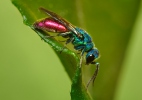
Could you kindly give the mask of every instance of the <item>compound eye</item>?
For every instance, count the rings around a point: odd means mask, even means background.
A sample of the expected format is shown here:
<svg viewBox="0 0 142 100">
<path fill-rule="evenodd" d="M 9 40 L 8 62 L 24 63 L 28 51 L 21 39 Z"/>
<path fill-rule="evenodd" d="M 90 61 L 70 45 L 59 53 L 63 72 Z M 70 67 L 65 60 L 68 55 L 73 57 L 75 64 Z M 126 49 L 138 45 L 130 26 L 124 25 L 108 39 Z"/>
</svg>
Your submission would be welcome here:
<svg viewBox="0 0 142 100">
<path fill-rule="evenodd" d="M 88 64 L 92 63 L 95 58 L 93 54 L 89 55 L 86 59 L 86 64 Z"/>
</svg>

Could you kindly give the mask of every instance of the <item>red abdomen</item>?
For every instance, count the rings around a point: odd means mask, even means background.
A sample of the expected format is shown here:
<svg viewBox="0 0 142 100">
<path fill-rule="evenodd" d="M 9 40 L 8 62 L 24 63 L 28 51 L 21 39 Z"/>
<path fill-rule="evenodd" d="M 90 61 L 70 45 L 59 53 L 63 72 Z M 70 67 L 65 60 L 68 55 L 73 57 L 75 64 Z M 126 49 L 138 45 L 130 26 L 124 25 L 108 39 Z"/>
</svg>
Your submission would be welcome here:
<svg viewBox="0 0 142 100">
<path fill-rule="evenodd" d="M 35 23 L 34 24 L 35 29 L 36 28 L 45 30 L 51 32 L 55 32 L 59 33 L 68 32 L 68 29 L 63 25 L 57 21 L 51 18 L 47 18 L 45 19 L 44 19 Z"/>
</svg>

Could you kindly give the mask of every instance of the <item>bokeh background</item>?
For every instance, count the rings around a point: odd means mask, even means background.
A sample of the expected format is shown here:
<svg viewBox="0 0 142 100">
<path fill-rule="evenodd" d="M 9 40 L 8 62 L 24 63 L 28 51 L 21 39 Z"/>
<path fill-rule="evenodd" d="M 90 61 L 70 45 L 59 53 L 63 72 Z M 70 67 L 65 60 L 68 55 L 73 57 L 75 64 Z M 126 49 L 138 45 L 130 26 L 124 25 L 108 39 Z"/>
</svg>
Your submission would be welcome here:
<svg viewBox="0 0 142 100">
<path fill-rule="evenodd" d="M 22 21 L 23 20 L 18 10 L 13 6 L 11 2 L 7 0 L 0 1 L 0 100 L 70 100 L 70 92 L 71 82 L 62 65 L 60 61 L 50 46 L 42 41 L 37 34 L 28 27 L 23 24 Z M 130 36 L 130 40 L 127 47 L 122 66 L 119 78 L 117 85 L 116 92 L 114 96 L 114 100 L 142 100 L 142 71 L 141 73 L 142 67 L 142 63 L 141 59 L 142 55 L 142 3 L 138 11 L 138 15 L 136 17 L 132 31 L 132 35 Z M 116 51 L 117 54 L 120 51 Z M 107 63 L 112 63 L 111 61 Z"/>
<path fill-rule="evenodd" d="M 3 0 L 0 4 L 0 29 L 1 33 L 0 38 L 0 46 L 1 44 L 0 51 L 0 100 L 69 100 L 70 98 L 70 92 L 71 82 L 63 68 L 58 58 L 54 52 L 49 45 L 42 41 L 39 37 L 35 32 L 25 25 L 23 24 L 22 20 L 23 20 L 20 14 L 14 5 L 8 0 Z M 62 92 L 57 91 L 62 89 Z"/>
</svg>

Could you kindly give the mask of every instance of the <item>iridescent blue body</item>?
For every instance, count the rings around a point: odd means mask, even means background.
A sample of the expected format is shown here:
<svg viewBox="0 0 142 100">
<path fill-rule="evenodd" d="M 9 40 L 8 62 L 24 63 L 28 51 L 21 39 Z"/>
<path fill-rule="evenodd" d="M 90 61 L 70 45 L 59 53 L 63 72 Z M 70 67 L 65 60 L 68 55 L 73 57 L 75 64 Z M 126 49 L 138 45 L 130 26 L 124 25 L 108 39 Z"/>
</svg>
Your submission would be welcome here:
<svg viewBox="0 0 142 100">
<path fill-rule="evenodd" d="M 61 36 L 65 38 L 67 38 L 65 45 L 69 44 L 67 43 L 72 43 L 74 47 L 74 49 L 79 50 L 77 51 L 81 51 L 80 64 L 80 69 L 81 67 L 83 54 L 86 52 L 87 53 L 86 56 L 86 62 L 87 66 L 89 64 L 94 64 L 96 65 L 96 69 L 95 72 L 92 77 L 87 84 L 87 88 L 92 80 L 94 82 L 95 79 L 97 75 L 99 68 L 99 63 L 94 61 L 99 57 L 99 52 L 97 48 L 96 49 L 94 44 L 95 43 L 93 43 L 90 35 L 85 31 L 79 28 L 74 26 L 55 13 L 50 11 L 43 8 L 40 8 L 40 10 L 47 14 L 49 17 L 50 18 L 46 18 L 42 20 L 38 21 L 33 24 L 34 28 L 37 29 L 46 30 L 46 31 L 58 33 L 57 36 Z M 49 36 L 45 38 L 55 37 L 56 36 Z M 64 46 L 62 50 L 63 50 L 65 46 Z"/>
<path fill-rule="evenodd" d="M 83 37 L 83 39 L 78 38 L 75 34 L 73 37 L 74 37 L 74 41 L 72 43 L 75 47 L 76 50 L 79 50 L 84 48 L 85 45 L 85 51 L 88 51 L 94 47 L 94 45 L 90 36 L 88 35 L 90 34 L 88 34 L 83 30 L 79 28 L 75 28 L 76 30 L 76 32 L 77 30 L 79 34 L 80 33 Z"/>
<path fill-rule="evenodd" d="M 65 37 L 69 37 L 69 40 L 72 40 L 72 44 L 74 45 L 74 49 L 79 50 L 77 51 L 82 51 L 81 55 L 83 56 L 84 52 L 87 52 L 86 57 L 86 64 L 93 63 L 91 62 L 95 59 L 93 58 L 98 58 L 99 56 L 99 52 L 97 48 L 94 48 L 94 43 L 93 43 L 90 35 L 85 31 L 81 29 L 76 27 L 75 30 L 82 35 L 82 38 L 80 38 L 71 32 L 66 35 L 69 35 Z M 90 60 L 91 58 L 89 60 L 88 58 L 91 54 L 92 56 L 91 55 L 92 58 L 92 60 Z M 93 55 L 94 57 L 92 57 Z"/>
</svg>

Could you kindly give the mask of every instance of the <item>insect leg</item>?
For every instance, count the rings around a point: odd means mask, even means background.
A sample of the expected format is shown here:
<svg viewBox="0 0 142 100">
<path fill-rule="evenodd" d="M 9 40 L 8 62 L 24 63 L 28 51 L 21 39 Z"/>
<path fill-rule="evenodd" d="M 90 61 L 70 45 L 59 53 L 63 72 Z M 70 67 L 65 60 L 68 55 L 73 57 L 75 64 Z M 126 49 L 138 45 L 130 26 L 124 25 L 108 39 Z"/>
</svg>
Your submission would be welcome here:
<svg viewBox="0 0 142 100">
<path fill-rule="evenodd" d="M 65 38 L 71 37 L 69 35 L 73 33 L 69 32 L 63 32 L 65 33 L 60 33 L 56 36 L 61 36 Z"/>
<path fill-rule="evenodd" d="M 61 36 L 65 38 L 69 38 L 66 40 L 66 42 L 63 47 L 61 51 L 59 52 L 62 53 L 62 52 L 66 46 L 66 45 L 74 40 L 74 38 L 69 35 L 73 34 L 70 32 L 66 32 L 64 33 L 59 33 L 58 36 Z"/>
<path fill-rule="evenodd" d="M 70 32 L 66 32 L 64 33 L 58 33 L 57 35 L 53 36 L 44 36 L 44 38 L 51 38 L 59 36 L 66 37 L 70 34 Z"/>
<path fill-rule="evenodd" d="M 44 36 L 44 38 L 52 38 L 57 36 Z"/>
<path fill-rule="evenodd" d="M 86 49 L 86 46 L 85 45 L 81 45 L 79 46 L 75 46 L 74 49 L 80 51 L 81 51 L 80 58 L 80 64 L 79 68 L 81 68 L 82 63 L 83 55 Z"/>
<path fill-rule="evenodd" d="M 85 52 L 85 48 L 81 51 L 80 60 L 80 67 L 78 68 L 81 68 L 82 64 L 82 60 L 84 52 Z"/>
<path fill-rule="evenodd" d="M 96 65 L 96 69 L 93 75 L 89 81 L 88 82 L 86 88 L 88 89 L 89 86 L 90 84 L 92 80 L 94 85 L 94 82 L 97 76 L 99 69 L 100 64 L 97 62 L 93 62 L 90 64 L 95 64 Z"/>
<path fill-rule="evenodd" d="M 61 54 L 62 52 L 68 43 L 72 42 L 74 39 L 73 37 L 68 39 L 67 38 L 66 42 L 63 47 L 61 51 L 60 52 Z"/>
<path fill-rule="evenodd" d="M 55 37 L 58 35 L 54 36 L 48 36 L 50 35 L 46 36 L 48 35 L 44 36 L 40 39 L 42 40 Z"/>
</svg>

